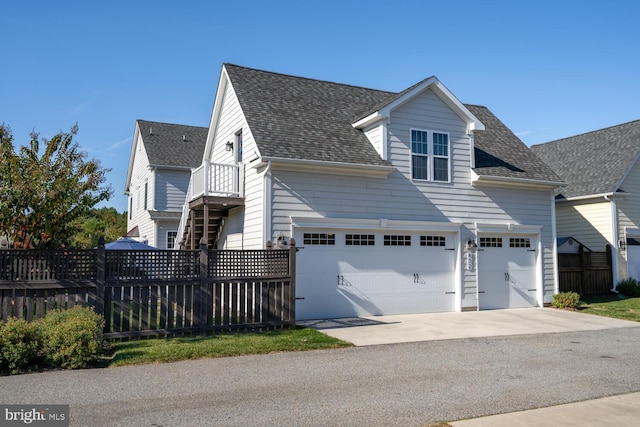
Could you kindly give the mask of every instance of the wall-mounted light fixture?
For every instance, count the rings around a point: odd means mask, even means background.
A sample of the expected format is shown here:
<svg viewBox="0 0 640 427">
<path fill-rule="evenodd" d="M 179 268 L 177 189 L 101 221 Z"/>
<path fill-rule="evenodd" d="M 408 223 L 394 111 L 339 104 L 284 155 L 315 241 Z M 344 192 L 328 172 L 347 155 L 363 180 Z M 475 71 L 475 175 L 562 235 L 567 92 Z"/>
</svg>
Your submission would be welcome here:
<svg viewBox="0 0 640 427">
<path fill-rule="evenodd" d="M 619 247 L 621 250 L 625 250 L 626 248 L 626 241 L 624 240 L 620 240 L 619 243 Z"/>
<path fill-rule="evenodd" d="M 466 243 L 467 249 L 473 249 L 477 248 L 477 245 L 475 239 L 470 237 L 471 238 L 468 238 Z"/>
<path fill-rule="evenodd" d="M 226 144 L 226 151 L 229 152 L 233 150 L 233 143 L 232 141 L 228 141 Z"/>
<path fill-rule="evenodd" d="M 278 248 L 283 249 L 287 248 L 288 244 L 286 238 L 283 233 L 280 233 L 277 238 L 276 245 Z"/>
</svg>

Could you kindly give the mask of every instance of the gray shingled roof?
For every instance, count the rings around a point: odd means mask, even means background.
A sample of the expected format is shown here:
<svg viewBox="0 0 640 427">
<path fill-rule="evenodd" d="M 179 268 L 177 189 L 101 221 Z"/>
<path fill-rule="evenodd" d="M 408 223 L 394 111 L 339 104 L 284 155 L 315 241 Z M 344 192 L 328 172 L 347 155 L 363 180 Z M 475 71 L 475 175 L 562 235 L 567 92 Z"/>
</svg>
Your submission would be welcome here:
<svg viewBox="0 0 640 427">
<path fill-rule="evenodd" d="M 354 119 L 373 106 L 390 97 L 393 93 L 274 73 L 225 64 L 225 68 L 262 156 L 269 157 L 378 165 L 391 165 L 386 161 L 382 160 L 363 132 L 354 128 L 351 124 Z"/>
<path fill-rule="evenodd" d="M 474 137 L 475 149 L 475 166 L 474 171 L 480 176 L 489 176 L 559 182 L 563 181 L 551 168 L 534 155 L 530 149 L 486 107 L 473 105 L 465 105 L 473 115 L 477 117 L 485 126 L 485 130 L 476 132 Z"/>
<path fill-rule="evenodd" d="M 151 165 L 162 166 L 190 167 L 193 168 L 201 165 L 208 132 L 208 128 L 202 127 L 137 120 L 141 135 Z"/>
<path fill-rule="evenodd" d="M 398 93 L 371 89 L 287 75 L 247 68 L 231 64 L 223 64 L 262 156 L 388 166 L 389 162 L 381 159 L 362 131 L 354 128 L 352 123 L 396 99 L 422 82 Z M 548 181 L 561 181 L 550 168 L 533 155 L 523 142 L 516 136 L 485 107 L 466 106 L 486 127 L 485 131 L 476 132 L 476 172 L 480 175 Z"/>
<path fill-rule="evenodd" d="M 640 149 L 640 120 L 631 122 L 583 134 L 546 143 L 532 146 L 532 151 L 552 168 L 567 182 L 567 186 L 561 190 L 559 197 L 567 198 L 616 192 L 616 187 L 635 159 Z"/>
</svg>

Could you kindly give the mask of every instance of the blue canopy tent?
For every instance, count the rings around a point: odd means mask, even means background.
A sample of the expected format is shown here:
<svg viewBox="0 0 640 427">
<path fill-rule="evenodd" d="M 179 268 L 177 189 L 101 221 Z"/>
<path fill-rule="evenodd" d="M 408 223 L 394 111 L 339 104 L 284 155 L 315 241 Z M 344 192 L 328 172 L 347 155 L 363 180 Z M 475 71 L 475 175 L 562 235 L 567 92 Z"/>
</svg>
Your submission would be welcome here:
<svg viewBox="0 0 640 427">
<path fill-rule="evenodd" d="M 105 250 L 157 250 L 157 248 L 127 237 L 123 237 L 113 242 L 111 242 L 105 245 Z"/>
</svg>

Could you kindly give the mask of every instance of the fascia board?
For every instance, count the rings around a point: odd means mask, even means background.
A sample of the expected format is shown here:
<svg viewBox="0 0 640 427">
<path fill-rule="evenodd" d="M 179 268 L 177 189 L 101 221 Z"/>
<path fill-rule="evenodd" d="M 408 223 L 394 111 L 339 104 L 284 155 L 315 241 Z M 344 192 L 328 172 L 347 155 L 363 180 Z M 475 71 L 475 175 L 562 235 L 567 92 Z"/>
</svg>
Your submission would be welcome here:
<svg viewBox="0 0 640 427">
<path fill-rule="evenodd" d="M 223 65 L 217 89 L 211 117 L 207 139 L 203 156 L 203 162 L 210 159 L 213 148 L 214 140 L 221 112 L 221 108 L 225 97 L 227 85 L 230 84 L 227 72 Z"/>
<path fill-rule="evenodd" d="M 130 193 L 129 189 L 131 182 L 134 163 L 134 158 L 137 151 L 137 147 L 138 141 L 140 137 L 140 130 L 138 121 L 136 121 L 130 156 L 128 168 L 127 175 L 125 182 L 124 194 L 128 196 Z"/>
<path fill-rule="evenodd" d="M 398 98 L 387 105 L 379 111 L 379 115 L 390 117 L 390 112 L 425 90 L 432 88 L 436 94 L 464 120 L 467 124 L 467 133 L 477 130 L 485 130 L 484 124 L 476 117 L 456 98 L 454 94 L 450 91 L 434 76 L 427 79 L 421 84 L 409 92 Z"/>
<path fill-rule="evenodd" d="M 619 191 L 620 187 L 629 174 L 632 169 L 638 161 L 640 157 L 640 150 L 636 155 L 634 159 L 629 166 L 617 184 L 614 189 L 614 193 Z"/>
<path fill-rule="evenodd" d="M 385 120 L 389 117 L 379 114 L 381 112 L 377 111 L 361 119 L 356 122 L 352 123 L 352 126 L 357 129 L 362 129 L 383 120 Z"/>
<path fill-rule="evenodd" d="M 271 162 L 273 169 L 301 171 L 308 171 L 330 173 L 341 175 L 368 176 L 384 178 L 396 170 L 393 166 L 372 165 L 349 163 L 312 160 L 294 159 L 262 156 L 260 161 L 250 164 L 254 168 L 258 168 Z"/>
<path fill-rule="evenodd" d="M 489 184 L 498 185 L 520 186 L 544 188 L 550 188 L 552 189 L 566 186 L 565 182 L 548 181 L 523 178 L 518 178 L 494 176 L 479 175 L 474 171 L 472 171 L 472 184 L 475 185 Z"/>
<path fill-rule="evenodd" d="M 289 217 L 293 227 L 308 228 L 349 229 L 370 230 L 410 231 L 431 231 L 454 232 L 459 232 L 462 226 L 462 223 L 427 221 L 395 220 L 383 219 L 328 218 L 324 217 Z"/>
<path fill-rule="evenodd" d="M 556 199 L 556 203 L 563 203 L 582 202 L 591 200 L 595 202 L 599 202 L 601 198 L 607 200 L 615 198 L 623 198 L 630 194 L 628 193 L 619 192 L 617 193 L 604 193 L 589 195 L 572 197 L 566 198 Z"/>
<path fill-rule="evenodd" d="M 528 225 L 509 223 L 475 223 L 476 233 L 507 233 L 530 234 L 540 234 L 543 227 L 542 225 Z"/>
</svg>

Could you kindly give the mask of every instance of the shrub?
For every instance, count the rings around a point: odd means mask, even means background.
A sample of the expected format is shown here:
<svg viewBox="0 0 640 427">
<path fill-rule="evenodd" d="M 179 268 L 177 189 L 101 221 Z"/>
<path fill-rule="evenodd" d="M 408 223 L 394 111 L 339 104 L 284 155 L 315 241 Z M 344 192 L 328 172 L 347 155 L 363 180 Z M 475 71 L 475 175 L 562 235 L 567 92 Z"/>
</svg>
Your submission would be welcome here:
<svg viewBox="0 0 640 427">
<path fill-rule="evenodd" d="M 67 310 L 55 310 L 48 313 L 42 322 L 43 346 L 47 360 L 51 365 L 71 369 L 85 367 L 99 355 L 102 343 L 102 333 L 104 326 L 104 320 L 89 307 L 75 307 Z"/>
<path fill-rule="evenodd" d="M 633 278 L 628 278 L 617 283 L 616 289 L 617 291 L 622 294 L 629 297 L 640 297 L 640 282 Z"/>
<path fill-rule="evenodd" d="M 40 332 L 38 322 L 29 323 L 22 319 L 13 318 L 9 318 L 5 324 L 0 323 L 0 369 L 7 370 L 12 374 L 17 374 L 23 371 L 33 369 L 41 357 L 42 341 Z"/>
<path fill-rule="evenodd" d="M 564 309 L 577 309 L 581 303 L 579 294 L 575 292 L 561 292 L 553 296 L 553 300 L 552 305 L 557 308 Z"/>
</svg>

